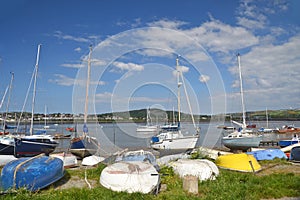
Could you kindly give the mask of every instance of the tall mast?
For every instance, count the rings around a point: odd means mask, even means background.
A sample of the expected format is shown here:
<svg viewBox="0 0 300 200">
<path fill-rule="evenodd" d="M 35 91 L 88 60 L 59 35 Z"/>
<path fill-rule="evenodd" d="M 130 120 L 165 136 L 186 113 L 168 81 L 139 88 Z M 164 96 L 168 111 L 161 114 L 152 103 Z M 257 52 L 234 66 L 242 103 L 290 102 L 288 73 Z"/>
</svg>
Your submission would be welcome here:
<svg viewBox="0 0 300 200">
<path fill-rule="evenodd" d="M 11 73 L 11 77 L 8 94 L 8 99 L 6 108 L 6 112 L 4 120 L 4 124 L 3 129 L 5 131 L 3 131 L 5 134 L 6 120 L 7 116 L 10 102 L 11 91 L 14 78 L 14 72 L 9 72 Z"/>
<path fill-rule="evenodd" d="M 85 104 L 84 121 L 84 125 L 83 132 L 86 133 L 88 132 L 86 124 L 87 124 L 88 107 L 88 103 L 89 87 L 90 81 L 91 61 L 92 47 L 90 44 L 90 49 L 88 57 L 88 67 L 87 72 L 86 89 Z"/>
<path fill-rule="evenodd" d="M 243 87 L 242 78 L 242 74 L 240 60 L 240 54 L 237 54 L 238 66 L 239 70 L 240 86 L 241 99 L 242 107 L 242 111 L 243 123 L 243 127 L 241 128 L 246 128 L 245 110 L 244 101 Z"/>
<path fill-rule="evenodd" d="M 180 97 L 181 99 L 180 94 L 180 87 L 182 84 L 182 82 L 180 82 L 180 73 L 179 60 L 177 56 L 176 60 L 176 64 L 177 76 L 177 87 L 178 85 L 177 95 L 178 101 L 177 99 L 178 107 L 178 126 L 180 127 L 181 114 L 181 110 Z"/>
<path fill-rule="evenodd" d="M 34 84 L 33 91 L 32 106 L 32 114 L 31 119 L 30 134 L 31 136 L 33 133 L 33 128 L 34 112 L 35 103 L 36 89 L 36 84 L 37 80 L 38 68 L 39 58 L 41 43 L 40 45 L 39 43 L 38 48 L 36 60 L 36 62 L 34 76 Z"/>
<path fill-rule="evenodd" d="M 267 128 L 269 128 L 268 117 L 268 111 L 266 106 L 266 116 Z"/>
</svg>

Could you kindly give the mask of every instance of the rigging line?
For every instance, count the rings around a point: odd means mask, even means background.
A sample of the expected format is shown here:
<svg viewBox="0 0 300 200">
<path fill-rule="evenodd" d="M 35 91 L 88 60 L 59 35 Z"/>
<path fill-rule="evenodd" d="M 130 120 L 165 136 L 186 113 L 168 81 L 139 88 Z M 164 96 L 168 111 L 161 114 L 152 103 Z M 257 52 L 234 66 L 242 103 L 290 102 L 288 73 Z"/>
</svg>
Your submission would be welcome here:
<svg viewBox="0 0 300 200">
<path fill-rule="evenodd" d="M 34 76 L 35 68 L 34 68 L 31 79 L 29 86 L 27 90 L 27 91 L 23 105 L 20 116 L 18 122 L 16 132 L 18 132 L 21 119 L 25 108 L 26 104 L 29 94 L 30 90 L 33 80 Z"/>
<path fill-rule="evenodd" d="M 182 80 L 183 85 L 185 94 L 187 101 L 191 116 L 194 128 L 197 130 L 197 129 L 194 118 L 190 102 L 189 97 L 187 93 L 187 90 L 185 85 L 184 78 L 181 70 L 180 72 L 180 76 Z"/>
</svg>

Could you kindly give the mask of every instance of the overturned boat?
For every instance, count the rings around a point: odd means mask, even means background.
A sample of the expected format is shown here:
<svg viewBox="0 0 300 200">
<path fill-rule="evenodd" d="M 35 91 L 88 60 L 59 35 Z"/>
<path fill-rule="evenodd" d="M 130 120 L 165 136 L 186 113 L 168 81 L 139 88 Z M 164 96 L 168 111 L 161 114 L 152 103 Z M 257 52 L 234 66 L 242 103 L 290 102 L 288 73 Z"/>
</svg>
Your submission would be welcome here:
<svg viewBox="0 0 300 200">
<path fill-rule="evenodd" d="M 6 164 L 3 168 L 1 174 L 1 185 L 3 190 L 6 191 L 12 189 L 19 189 L 24 188 L 31 191 L 36 191 L 44 188 L 59 180 L 64 176 L 64 171 L 63 162 L 60 158 L 51 157 L 41 154 L 31 158 L 21 158 L 17 160 L 12 161 Z"/>
<path fill-rule="evenodd" d="M 157 191 L 160 183 L 160 178 L 157 171 L 153 165 L 148 162 L 137 161 L 131 162 L 120 161 L 108 166 L 101 172 L 100 179 L 100 184 L 106 188 L 110 189 L 114 191 L 132 193 L 136 192 L 145 193 L 149 193 Z"/>
</svg>

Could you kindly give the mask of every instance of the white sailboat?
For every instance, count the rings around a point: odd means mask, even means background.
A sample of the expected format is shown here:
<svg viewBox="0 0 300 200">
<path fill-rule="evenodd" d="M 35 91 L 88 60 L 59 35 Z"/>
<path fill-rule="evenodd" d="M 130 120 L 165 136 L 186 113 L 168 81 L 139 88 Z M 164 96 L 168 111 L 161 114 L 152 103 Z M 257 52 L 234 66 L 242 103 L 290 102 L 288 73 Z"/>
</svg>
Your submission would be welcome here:
<svg viewBox="0 0 300 200">
<path fill-rule="evenodd" d="M 48 154 L 54 151 L 57 146 L 58 146 L 58 142 L 54 140 L 52 136 L 50 135 L 44 135 L 46 134 L 38 135 L 34 134 L 34 127 L 33 129 L 34 121 L 35 97 L 36 97 L 36 89 L 38 70 L 39 59 L 40 49 L 41 45 L 39 43 L 38 48 L 36 62 L 33 75 L 34 75 L 33 95 L 32 100 L 31 124 L 30 129 L 30 135 L 28 135 L 21 137 L 16 137 L 14 138 L 15 142 L 15 152 L 14 152 L 16 157 L 29 156 L 34 156 L 43 153 Z"/>
<path fill-rule="evenodd" d="M 240 86 L 241 99 L 242 107 L 242 114 L 243 122 L 241 123 L 235 121 L 231 121 L 234 123 L 240 126 L 240 128 L 227 135 L 222 138 L 222 142 L 224 146 L 231 149 L 232 150 L 246 150 L 252 147 L 258 147 L 262 139 L 262 135 L 257 134 L 252 132 L 254 131 L 252 130 L 247 128 L 245 116 L 244 96 L 243 95 L 242 75 L 240 61 L 240 56 L 238 53 L 237 57 L 239 70 Z"/>
<path fill-rule="evenodd" d="M 142 126 L 138 126 L 136 130 L 138 132 L 142 132 L 151 133 L 156 132 L 158 131 L 158 127 L 157 126 L 152 124 L 152 122 L 150 114 L 150 108 L 147 108 L 147 112 L 146 116 L 147 114 L 146 118 L 147 122 L 146 125 Z"/>
<path fill-rule="evenodd" d="M 179 66 L 179 61 L 178 57 L 176 60 L 177 80 L 178 91 L 177 92 L 178 114 L 178 119 L 177 130 L 175 131 L 160 132 L 157 136 L 153 136 L 151 139 L 151 144 L 150 144 L 153 149 L 162 150 L 166 149 L 169 150 L 184 150 L 191 149 L 195 148 L 195 147 L 200 135 L 198 129 L 196 128 L 192 112 L 191 111 L 191 107 L 189 101 L 184 83 L 183 75 L 181 70 Z M 193 124 L 196 130 L 196 133 L 190 136 L 184 136 L 181 132 L 181 128 L 180 124 L 181 116 L 180 94 L 180 88 L 182 84 L 184 87 L 187 100 L 189 106 Z"/>
</svg>

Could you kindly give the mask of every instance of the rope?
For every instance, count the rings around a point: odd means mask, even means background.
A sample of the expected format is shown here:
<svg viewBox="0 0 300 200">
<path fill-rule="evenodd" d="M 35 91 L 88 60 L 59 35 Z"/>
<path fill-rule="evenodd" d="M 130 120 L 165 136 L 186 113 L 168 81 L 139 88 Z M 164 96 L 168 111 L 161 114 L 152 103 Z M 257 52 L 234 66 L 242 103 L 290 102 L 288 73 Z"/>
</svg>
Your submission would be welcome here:
<svg viewBox="0 0 300 200">
<path fill-rule="evenodd" d="M 87 184 L 90 190 L 91 188 L 92 190 L 91 184 L 88 182 L 87 177 L 87 167 L 85 167 L 85 181 Z"/>
</svg>

